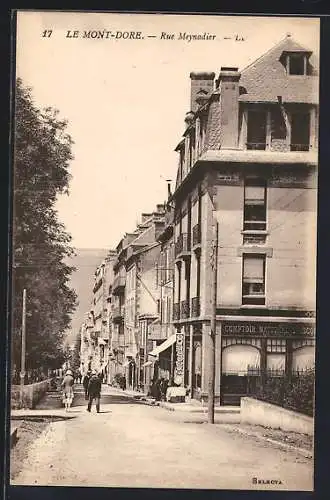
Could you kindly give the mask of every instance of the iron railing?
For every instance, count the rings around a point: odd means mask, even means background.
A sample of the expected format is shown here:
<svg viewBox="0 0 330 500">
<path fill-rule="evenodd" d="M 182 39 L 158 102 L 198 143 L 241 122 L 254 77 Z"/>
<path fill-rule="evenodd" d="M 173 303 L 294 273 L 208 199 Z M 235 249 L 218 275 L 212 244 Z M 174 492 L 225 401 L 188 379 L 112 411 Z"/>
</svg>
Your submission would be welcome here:
<svg viewBox="0 0 330 500">
<path fill-rule="evenodd" d="M 193 318 L 201 316 L 200 315 L 200 297 L 193 297 L 192 300 L 191 315 Z"/>
<path fill-rule="evenodd" d="M 180 304 L 178 303 L 174 303 L 173 306 L 173 318 L 174 322 L 175 320 L 179 320 L 180 318 Z"/>
<path fill-rule="evenodd" d="M 193 228 L 192 232 L 193 240 L 193 246 L 196 246 L 201 244 L 201 231 L 200 224 L 196 224 Z"/>
<path fill-rule="evenodd" d="M 190 236 L 186 233 L 181 233 L 178 237 L 176 242 L 175 245 L 175 257 L 179 257 L 181 255 L 185 253 L 189 253 L 191 249 L 191 240 Z"/>
<path fill-rule="evenodd" d="M 180 316 L 182 319 L 186 319 L 190 317 L 190 307 L 189 300 L 183 300 L 182 302 L 181 300 L 180 312 Z"/>
<path fill-rule="evenodd" d="M 123 291 L 125 287 L 126 281 L 126 277 L 121 275 L 114 277 L 113 288 L 113 294 L 117 295 Z"/>
</svg>

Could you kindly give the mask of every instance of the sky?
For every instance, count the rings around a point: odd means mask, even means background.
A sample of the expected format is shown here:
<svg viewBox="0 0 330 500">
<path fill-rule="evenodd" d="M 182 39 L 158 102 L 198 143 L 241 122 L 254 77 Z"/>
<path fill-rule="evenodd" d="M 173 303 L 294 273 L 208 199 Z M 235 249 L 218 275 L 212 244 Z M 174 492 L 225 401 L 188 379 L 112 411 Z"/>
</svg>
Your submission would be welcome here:
<svg viewBox="0 0 330 500">
<path fill-rule="evenodd" d="M 319 48 L 319 20 L 314 18 L 173 15 L 49 12 L 18 12 L 16 71 L 26 85 L 31 87 L 35 103 L 39 107 L 51 106 L 60 110 L 60 117 L 68 119 L 68 131 L 74 140 L 73 153 L 75 158 L 70 165 L 71 179 L 69 196 L 60 196 L 57 205 L 59 217 L 73 238 L 72 244 L 76 248 L 115 248 L 124 234 L 134 230 L 142 212 L 150 212 L 167 198 L 167 179 L 172 179 L 174 187 L 178 159 L 174 149 L 180 140 L 184 129 L 184 118 L 190 107 L 190 71 L 214 71 L 217 77 L 221 66 L 236 66 L 242 69 L 277 43 L 289 32 L 298 43 L 317 52 Z M 83 38 L 84 30 L 106 30 L 112 33 L 138 31 L 142 33 L 143 39 L 103 38 Z M 214 40 L 187 41 L 178 39 L 180 32 L 190 34 L 215 34 Z M 42 36 L 46 30 L 52 30 L 50 36 Z M 169 39 L 161 39 L 162 33 L 169 35 Z M 235 36 L 243 37 L 245 41 L 236 41 Z M 78 31 L 77 38 L 73 38 L 73 31 Z"/>
</svg>

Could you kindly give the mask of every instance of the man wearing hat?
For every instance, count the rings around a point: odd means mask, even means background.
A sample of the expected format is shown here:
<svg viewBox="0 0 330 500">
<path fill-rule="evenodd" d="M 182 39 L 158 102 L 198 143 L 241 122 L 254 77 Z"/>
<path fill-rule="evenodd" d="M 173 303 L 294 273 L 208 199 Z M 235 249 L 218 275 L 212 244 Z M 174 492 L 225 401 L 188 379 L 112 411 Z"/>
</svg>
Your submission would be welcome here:
<svg viewBox="0 0 330 500">
<path fill-rule="evenodd" d="M 100 405 L 101 387 L 102 385 L 101 378 L 97 375 L 96 370 L 93 370 L 89 381 L 88 388 L 88 398 L 89 398 L 87 410 L 89 413 L 91 410 L 93 399 L 95 399 L 96 405 L 96 410 L 98 414 L 100 411 Z"/>
</svg>

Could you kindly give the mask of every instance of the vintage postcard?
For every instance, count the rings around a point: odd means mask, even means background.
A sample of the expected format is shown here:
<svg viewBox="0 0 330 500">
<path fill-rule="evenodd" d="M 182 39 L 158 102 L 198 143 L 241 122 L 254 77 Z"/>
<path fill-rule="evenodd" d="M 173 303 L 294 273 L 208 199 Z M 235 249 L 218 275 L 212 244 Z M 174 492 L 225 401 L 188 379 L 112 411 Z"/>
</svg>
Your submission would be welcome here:
<svg viewBox="0 0 330 500">
<path fill-rule="evenodd" d="M 316 293 L 316 248 L 319 103 L 319 18 L 17 11 L 16 37 L 13 216 L 11 419 L 10 485 L 28 485 L 311 491 L 314 487 L 314 408 Z"/>
</svg>

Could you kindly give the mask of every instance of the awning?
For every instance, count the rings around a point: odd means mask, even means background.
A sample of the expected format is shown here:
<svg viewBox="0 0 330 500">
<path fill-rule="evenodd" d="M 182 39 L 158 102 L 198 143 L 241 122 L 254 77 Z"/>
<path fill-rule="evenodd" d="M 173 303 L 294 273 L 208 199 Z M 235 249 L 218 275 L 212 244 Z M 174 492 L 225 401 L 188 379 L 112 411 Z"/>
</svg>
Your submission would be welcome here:
<svg viewBox="0 0 330 500">
<path fill-rule="evenodd" d="M 176 339 L 176 334 L 173 334 L 165 341 L 150 352 L 149 351 L 148 355 L 155 356 L 164 351 L 175 343 Z"/>
<path fill-rule="evenodd" d="M 143 367 L 147 367 L 152 365 L 154 363 L 152 361 L 148 361 L 146 362 L 141 366 Z"/>
</svg>

